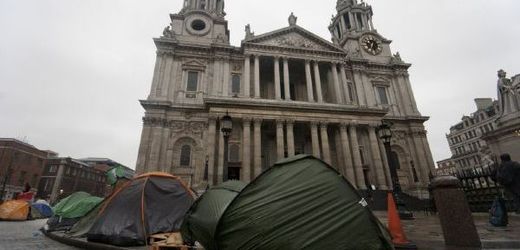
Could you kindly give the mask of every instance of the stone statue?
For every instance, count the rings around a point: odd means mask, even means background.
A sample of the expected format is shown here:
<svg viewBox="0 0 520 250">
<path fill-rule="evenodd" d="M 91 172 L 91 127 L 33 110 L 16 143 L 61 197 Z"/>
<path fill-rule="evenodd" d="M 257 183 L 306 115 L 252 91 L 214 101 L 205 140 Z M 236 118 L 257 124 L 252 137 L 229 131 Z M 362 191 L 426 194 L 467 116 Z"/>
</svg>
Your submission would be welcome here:
<svg viewBox="0 0 520 250">
<path fill-rule="evenodd" d="M 254 37 L 254 33 L 252 32 L 251 31 L 250 24 L 247 24 L 245 27 L 245 38 L 248 39 Z"/>
<path fill-rule="evenodd" d="M 164 28 L 163 33 L 163 37 L 169 38 L 173 38 L 175 37 L 175 33 L 171 28 L 171 26 L 168 26 Z"/>
<path fill-rule="evenodd" d="M 297 18 L 293 13 L 292 11 L 291 14 L 288 19 L 290 27 L 291 26 L 295 26 L 297 22 Z"/>
<path fill-rule="evenodd" d="M 518 83 L 515 83 L 516 86 L 513 85 L 510 79 L 506 78 L 506 72 L 502 70 L 498 70 L 498 76 L 497 89 L 498 93 L 499 113 L 499 117 L 507 115 L 516 112 L 520 111 L 519 102 L 519 96 L 518 91 L 515 91 L 515 88 L 519 88 L 518 87 Z"/>
</svg>

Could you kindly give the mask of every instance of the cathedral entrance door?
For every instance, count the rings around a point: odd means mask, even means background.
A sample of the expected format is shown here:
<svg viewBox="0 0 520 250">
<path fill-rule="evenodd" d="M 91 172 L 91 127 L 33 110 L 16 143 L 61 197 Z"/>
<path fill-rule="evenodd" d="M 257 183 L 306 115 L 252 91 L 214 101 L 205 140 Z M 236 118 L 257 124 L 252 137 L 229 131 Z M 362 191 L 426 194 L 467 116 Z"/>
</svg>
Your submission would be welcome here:
<svg viewBox="0 0 520 250">
<path fill-rule="evenodd" d="M 228 179 L 231 180 L 240 180 L 240 172 L 241 168 L 239 167 L 229 167 L 228 170 Z"/>
</svg>

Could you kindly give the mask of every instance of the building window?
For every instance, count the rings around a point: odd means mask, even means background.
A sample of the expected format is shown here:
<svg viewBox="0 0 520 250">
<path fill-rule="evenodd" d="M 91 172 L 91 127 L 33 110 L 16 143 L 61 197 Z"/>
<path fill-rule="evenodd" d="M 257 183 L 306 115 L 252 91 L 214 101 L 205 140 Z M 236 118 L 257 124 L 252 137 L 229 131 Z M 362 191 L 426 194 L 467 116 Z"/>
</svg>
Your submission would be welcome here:
<svg viewBox="0 0 520 250">
<path fill-rule="evenodd" d="M 18 181 L 20 186 L 23 186 L 24 184 L 27 172 L 25 171 L 21 171 L 19 177 Z"/>
<path fill-rule="evenodd" d="M 348 13 L 347 13 L 343 15 L 343 18 L 347 27 L 347 29 L 351 29 L 351 25 Z"/>
<path fill-rule="evenodd" d="M 232 93 L 235 94 L 239 94 L 240 92 L 240 75 L 238 75 L 234 74 L 233 76 L 232 74 Z"/>
<path fill-rule="evenodd" d="M 188 73 L 187 86 L 186 91 L 189 92 L 193 92 L 197 91 L 198 87 L 198 72 L 193 71 L 189 71 Z"/>
<path fill-rule="evenodd" d="M 34 174 L 31 181 L 31 185 L 34 187 L 36 187 L 38 183 L 38 175 L 36 174 Z"/>
<path fill-rule="evenodd" d="M 190 166 L 191 158 L 191 147 L 188 145 L 183 145 L 181 149 L 180 162 L 180 166 Z"/>
<path fill-rule="evenodd" d="M 55 173 L 57 170 L 57 166 L 55 165 L 51 165 L 49 168 L 49 173 Z"/>
<path fill-rule="evenodd" d="M 338 38 L 341 38 L 342 33 L 341 33 L 339 24 L 338 23 L 335 27 L 336 30 L 336 34 Z"/>
<path fill-rule="evenodd" d="M 389 104 L 387 96 L 386 89 L 385 87 L 377 86 L 376 89 L 379 100 L 379 103 L 384 105 L 388 105 Z"/>
</svg>

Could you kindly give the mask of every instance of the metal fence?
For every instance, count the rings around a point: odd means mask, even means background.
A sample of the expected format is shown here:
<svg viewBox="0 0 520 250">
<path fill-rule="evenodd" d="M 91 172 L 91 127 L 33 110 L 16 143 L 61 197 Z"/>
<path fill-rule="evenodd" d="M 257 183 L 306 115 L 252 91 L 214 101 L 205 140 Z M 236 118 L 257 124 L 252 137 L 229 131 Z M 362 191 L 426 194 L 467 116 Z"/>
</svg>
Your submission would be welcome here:
<svg viewBox="0 0 520 250">
<path fill-rule="evenodd" d="M 506 206 L 510 212 L 512 208 L 512 201 L 506 196 L 504 196 L 504 188 L 497 183 L 492 178 L 496 169 L 497 165 L 490 165 L 488 166 L 477 167 L 470 169 L 459 170 L 455 175 L 461 182 L 462 187 L 465 192 L 470 208 L 474 212 L 488 212 L 497 196 L 502 196 L 506 201 Z"/>
</svg>

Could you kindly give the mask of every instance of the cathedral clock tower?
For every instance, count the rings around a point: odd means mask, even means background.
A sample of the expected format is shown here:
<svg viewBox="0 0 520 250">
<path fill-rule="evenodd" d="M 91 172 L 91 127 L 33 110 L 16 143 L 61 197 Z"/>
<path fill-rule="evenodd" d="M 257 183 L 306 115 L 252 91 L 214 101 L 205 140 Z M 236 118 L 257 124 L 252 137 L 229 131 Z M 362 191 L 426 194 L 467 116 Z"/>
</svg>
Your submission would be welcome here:
<svg viewBox="0 0 520 250">
<path fill-rule="evenodd" d="M 359 3 L 355 0 L 338 0 L 336 8 L 337 14 L 332 19 L 329 28 L 332 35 L 332 39 L 334 43 L 340 46 L 349 52 L 350 57 L 359 57 L 383 63 L 387 62 L 392 56 L 390 46 L 391 41 L 380 35 L 374 27 L 372 20 L 372 7 L 363 2 Z"/>
</svg>

